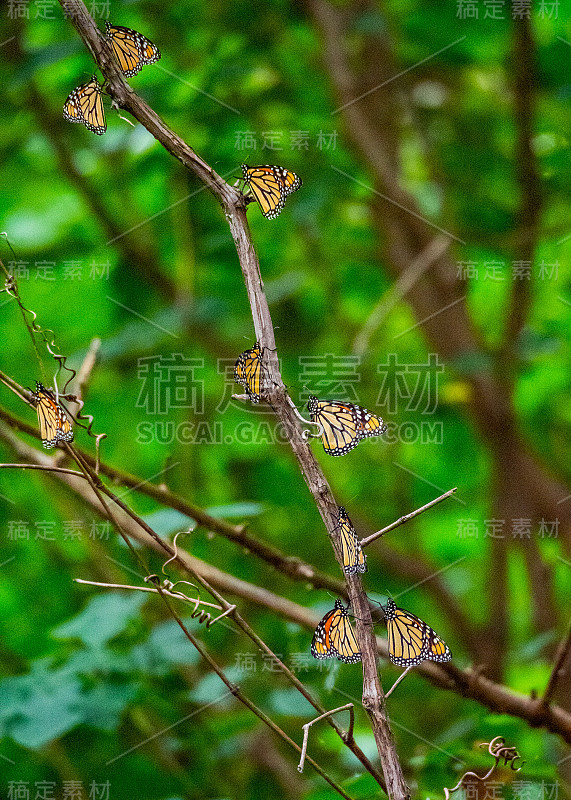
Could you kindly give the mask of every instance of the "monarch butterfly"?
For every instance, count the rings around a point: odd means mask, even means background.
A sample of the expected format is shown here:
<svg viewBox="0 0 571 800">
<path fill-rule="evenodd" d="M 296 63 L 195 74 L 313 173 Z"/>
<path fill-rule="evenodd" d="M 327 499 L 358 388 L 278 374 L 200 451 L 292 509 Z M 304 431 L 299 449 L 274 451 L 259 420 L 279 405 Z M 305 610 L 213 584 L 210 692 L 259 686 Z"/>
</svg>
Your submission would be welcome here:
<svg viewBox="0 0 571 800">
<path fill-rule="evenodd" d="M 55 447 L 59 441 L 72 442 L 74 437 L 72 427 L 64 410 L 56 401 L 52 392 L 44 387 L 40 382 L 36 382 L 36 391 L 34 395 L 43 448 L 50 449 Z"/>
<path fill-rule="evenodd" d="M 438 662 L 448 662 L 452 657 L 449 648 L 430 626 L 413 614 L 397 607 L 393 600 L 389 598 L 386 606 L 383 610 L 387 624 L 389 656 L 392 663 L 402 667 L 416 666 L 426 660 L 430 660 Z"/>
<path fill-rule="evenodd" d="M 268 219 L 273 219 L 281 213 L 287 196 L 301 187 L 302 181 L 296 174 L 280 166 L 263 165 L 249 168 L 246 164 L 242 164 L 243 179 L 250 189 L 261 210 L 264 217 Z"/>
<path fill-rule="evenodd" d="M 106 20 L 105 27 L 106 37 L 110 42 L 115 56 L 123 73 L 128 77 L 134 76 L 146 65 L 152 64 L 159 60 L 161 56 L 159 49 L 147 38 L 140 33 L 127 27 L 112 25 Z"/>
<path fill-rule="evenodd" d="M 382 419 L 364 408 L 350 403 L 320 401 L 317 397 L 310 395 L 307 406 L 312 421 L 320 424 L 323 431 L 321 437 L 325 452 L 333 456 L 339 456 L 344 455 L 357 446 L 362 439 L 372 436 L 378 436 L 384 434 L 387 428 Z"/>
<path fill-rule="evenodd" d="M 340 531 L 343 568 L 345 574 L 352 574 L 363 573 L 367 571 L 366 558 L 362 550 L 360 543 L 350 519 L 348 516 L 344 507 L 340 506 L 338 510 L 338 524 Z"/>
<path fill-rule="evenodd" d="M 234 380 L 245 388 L 249 399 L 254 403 L 259 403 L 260 399 L 262 366 L 263 350 L 260 346 L 259 342 L 256 342 L 254 347 L 241 353 L 235 364 L 234 371 Z"/>
<path fill-rule="evenodd" d="M 88 82 L 77 87 L 70 93 L 63 107 L 63 116 L 68 122 L 84 124 L 87 129 L 99 135 L 104 134 L 107 128 L 102 99 L 102 87 L 94 74 Z"/>
<path fill-rule="evenodd" d="M 361 654 L 359 650 L 355 635 L 348 618 L 347 609 L 341 600 L 337 599 L 333 610 L 329 611 L 322 619 L 317 626 L 311 644 L 311 652 L 315 659 L 325 659 L 335 657 L 345 663 L 358 663 L 361 659 Z"/>
</svg>

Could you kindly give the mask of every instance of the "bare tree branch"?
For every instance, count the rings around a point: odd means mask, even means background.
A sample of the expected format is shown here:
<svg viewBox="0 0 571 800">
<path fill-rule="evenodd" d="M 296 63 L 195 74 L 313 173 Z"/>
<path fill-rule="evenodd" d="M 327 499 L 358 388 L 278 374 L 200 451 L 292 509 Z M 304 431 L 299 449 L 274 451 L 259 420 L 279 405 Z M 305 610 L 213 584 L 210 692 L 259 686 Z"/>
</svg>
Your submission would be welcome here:
<svg viewBox="0 0 571 800">
<path fill-rule="evenodd" d="M 448 498 L 457 491 L 457 486 L 456 488 L 451 489 L 440 496 L 414 511 L 402 516 L 397 520 L 389 525 L 365 538 L 361 539 L 361 546 L 365 547 L 376 540 L 381 537 L 386 533 L 407 522 L 437 504 Z"/>
<path fill-rule="evenodd" d="M 306 758 L 309 732 L 310 727 L 314 724 L 323 719 L 344 710 L 350 710 L 350 722 L 349 729 L 347 733 L 347 739 L 353 739 L 354 719 L 354 703 L 350 703 L 343 706 L 324 713 L 302 726 L 304 733 L 300 761 L 297 768 L 299 772 L 303 772 L 304 763 Z"/>
<path fill-rule="evenodd" d="M 66 12 L 106 78 L 114 102 L 131 113 L 167 150 L 200 178 L 221 204 L 235 244 L 252 312 L 256 338 L 268 354 L 267 367 L 273 385 L 266 397 L 286 433 L 303 475 L 329 532 L 335 533 L 337 507 L 327 482 L 301 433 L 299 423 L 290 406 L 280 374 L 271 318 L 263 287 L 258 260 L 252 242 L 247 222 L 245 205 L 239 192 L 229 186 L 179 137 L 171 131 L 154 111 L 127 85 L 113 56 L 110 45 L 100 33 L 81 0 L 65 0 Z M 382 688 L 378 677 L 376 648 L 369 605 L 360 578 L 356 576 L 347 576 L 348 593 L 357 619 L 357 635 L 362 654 L 363 674 L 363 704 L 369 716 L 383 767 L 389 798 L 404 800 L 410 796 L 401 769 L 385 711 Z M 341 563 L 341 553 L 336 551 L 337 560 Z"/>
</svg>

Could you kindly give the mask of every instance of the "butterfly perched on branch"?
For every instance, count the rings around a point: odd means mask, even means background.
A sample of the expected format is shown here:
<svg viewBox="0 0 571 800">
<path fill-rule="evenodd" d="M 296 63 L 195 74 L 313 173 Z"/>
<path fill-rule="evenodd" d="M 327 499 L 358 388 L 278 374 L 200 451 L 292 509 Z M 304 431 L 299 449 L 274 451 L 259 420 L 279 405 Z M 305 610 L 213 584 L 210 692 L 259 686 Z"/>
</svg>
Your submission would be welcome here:
<svg viewBox="0 0 571 800">
<path fill-rule="evenodd" d="M 386 606 L 383 610 L 387 624 L 389 657 L 392 663 L 402 667 L 409 667 L 418 665 L 425 660 L 431 660 L 437 662 L 446 662 L 452 659 L 451 652 L 444 642 L 429 625 L 413 614 L 398 607 L 390 597 Z"/>
<path fill-rule="evenodd" d="M 128 77 L 134 76 L 145 66 L 157 62 L 161 57 L 161 53 L 154 43 L 137 31 L 123 26 L 111 25 L 107 20 L 105 24 L 106 37 L 110 42 L 115 56 L 124 75 Z"/>
<path fill-rule="evenodd" d="M 263 350 L 260 346 L 259 342 L 256 342 L 254 347 L 241 353 L 235 364 L 234 371 L 234 378 L 235 382 L 243 386 L 251 402 L 255 403 L 259 403 L 261 396 L 261 386 L 262 370 Z"/>
<path fill-rule="evenodd" d="M 384 434 L 387 428 L 382 418 L 355 404 L 332 401 L 320 401 L 317 397 L 310 395 L 307 406 L 312 421 L 320 424 L 322 428 L 321 439 L 325 452 L 332 456 L 341 456 L 346 454 L 354 448 L 365 438 Z"/>
<path fill-rule="evenodd" d="M 352 574 L 363 573 L 367 571 L 366 557 L 363 552 L 358 538 L 352 523 L 343 506 L 340 506 L 338 510 L 338 526 L 340 533 L 340 538 L 343 569 L 346 574 Z"/>
<path fill-rule="evenodd" d="M 49 449 L 53 448 L 60 442 L 72 442 L 74 437 L 71 424 L 66 413 L 56 400 L 52 392 L 43 386 L 40 382 L 36 382 L 36 391 L 33 395 L 37 413 L 40 430 L 40 434 L 44 448 Z"/>
<path fill-rule="evenodd" d="M 296 174 L 280 166 L 264 165 L 252 167 L 242 163 L 243 180 L 250 190 L 253 196 L 259 205 L 264 217 L 268 219 L 274 219 L 281 213 L 287 196 L 301 187 L 302 181 Z"/>
<path fill-rule="evenodd" d="M 345 663 L 358 663 L 361 659 L 361 655 L 353 629 L 350 623 L 346 608 L 341 600 L 337 598 L 333 609 L 324 616 L 317 626 L 311 644 L 311 653 L 317 659 L 336 658 Z"/>
<path fill-rule="evenodd" d="M 89 130 L 99 135 L 103 135 L 107 128 L 102 98 L 102 87 L 94 74 L 89 81 L 75 88 L 69 95 L 63 107 L 63 115 L 66 120 L 73 123 L 81 123 Z"/>
</svg>

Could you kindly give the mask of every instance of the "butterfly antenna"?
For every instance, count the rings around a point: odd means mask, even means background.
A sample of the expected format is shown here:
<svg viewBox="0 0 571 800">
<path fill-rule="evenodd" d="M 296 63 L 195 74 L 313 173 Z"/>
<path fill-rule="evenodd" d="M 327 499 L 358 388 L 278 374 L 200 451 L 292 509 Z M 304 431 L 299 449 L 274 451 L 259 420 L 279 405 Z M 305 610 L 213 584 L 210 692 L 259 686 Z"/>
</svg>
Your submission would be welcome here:
<svg viewBox="0 0 571 800">
<path fill-rule="evenodd" d="M 376 624 L 386 619 L 385 612 L 385 608 L 381 602 L 374 599 L 367 595 L 367 597 L 369 604 L 373 604 L 379 608 L 374 609 L 370 609 L 376 613 L 380 610 L 383 614 L 383 617 L 378 619 L 378 620 L 372 624 Z"/>
</svg>

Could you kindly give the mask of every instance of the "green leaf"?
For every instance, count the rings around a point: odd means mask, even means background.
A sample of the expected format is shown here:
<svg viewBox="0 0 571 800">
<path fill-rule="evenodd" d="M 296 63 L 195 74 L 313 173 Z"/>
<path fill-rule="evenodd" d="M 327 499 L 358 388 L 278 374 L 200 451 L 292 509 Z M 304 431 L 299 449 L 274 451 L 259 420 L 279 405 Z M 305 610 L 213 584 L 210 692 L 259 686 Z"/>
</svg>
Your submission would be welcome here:
<svg viewBox="0 0 571 800">
<path fill-rule="evenodd" d="M 137 694 L 138 688 L 134 683 L 115 685 L 107 683 L 100 683 L 92 689 L 83 693 L 80 699 L 79 706 L 82 722 L 100 730 L 111 731 L 115 730 L 119 724 L 121 714 Z"/>
<path fill-rule="evenodd" d="M 0 711 L 0 720 L 5 734 L 11 737 L 20 745 L 31 748 L 39 748 L 69 731 L 82 720 L 81 703 L 81 682 L 77 679 L 72 679 L 61 673 L 47 671 L 45 663 L 37 665 L 35 671 L 28 675 L 5 679 L 0 685 L 2 704 Z"/>
<path fill-rule="evenodd" d="M 82 612 L 64 624 L 59 626 L 52 631 L 52 635 L 56 638 L 77 638 L 84 642 L 88 647 L 100 647 L 125 629 L 129 621 L 137 615 L 146 598 L 143 594 L 133 593 L 129 594 L 115 592 L 93 597 Z"/>
<path fill-rule="evenodd" d="M 270 700 L 271 705 L 274 711 L 282 715 L 304 717 L 310 715 L 314 710 L 310 703 L 296 689 L 293 688 L 289 689 L 278 690 L 271 693 Z"/>
<path fill-rule="evenodd" d="M 188 665 L 197 663 L 200 659 L 199 653 L 190 643 L 178 625 L 174 620 L 169 620 L 156 626 L 147 641 L 133 648 L 132 656 L 136 664 L 141 670 L 149 673 L 162 675 L 169 671 L 172 666 L 182 664 Z"/>
</svg>

